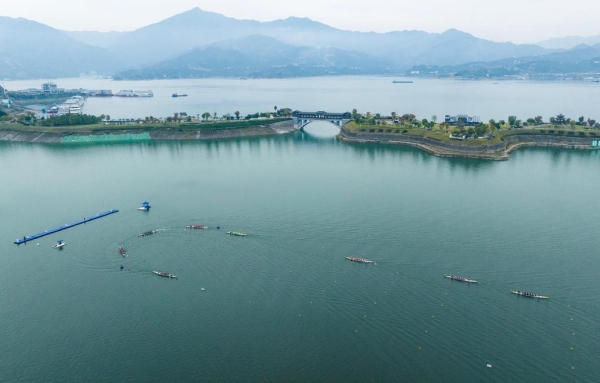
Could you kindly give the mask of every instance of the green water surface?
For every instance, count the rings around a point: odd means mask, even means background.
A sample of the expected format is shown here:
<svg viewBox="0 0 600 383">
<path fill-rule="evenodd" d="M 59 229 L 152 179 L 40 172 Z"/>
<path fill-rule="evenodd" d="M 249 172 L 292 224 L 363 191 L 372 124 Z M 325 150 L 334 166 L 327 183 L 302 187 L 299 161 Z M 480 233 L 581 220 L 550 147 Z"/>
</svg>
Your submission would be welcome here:
<svg viewBox="0 0 600 383">
<path fill-rule="evenodd" d="M 412 148 L 347 144 L 299 133 L 272 137 L 202 142 L 145 142 L 126 144 L 49 145 L 0 143 L 0 308 L 0 380 L 29 382 L 104 381 L 230 381 L 592 382 L 600 375 L 599 299 L 600 152 L 538 148 L 518 150 L 508 162 L 437 158 Z M 111 209 L 120 209 L 119 213 L 19 246 L 13 240 Z M 545 302 L 508 293 L 513 288 L 551 296 Z M 481 281 L 473 285 L 447 280 L 443 274 L 457 274 Z M 344 259 L 347 255 L 374 259 L 375 265 L 357 264 Z M 158 277 L 151 270 L 163 270 L 179 275 L 177 280 Z M 60 237 L 68 243 L 61 252 L 50 247 Z M 153 205 L 149 213 L 135 210 L 145 200 Z M 248 232 L 248 237 L 226 236 L 228 230 Z M 209 225 L 207 230 L 184 229 L 189 224 Z M 138 237 L 138 232 L 161 229 L 157 235 Z M 125 259 L 118 252 L 120 244 L 128 251 Z"/>
</svg>

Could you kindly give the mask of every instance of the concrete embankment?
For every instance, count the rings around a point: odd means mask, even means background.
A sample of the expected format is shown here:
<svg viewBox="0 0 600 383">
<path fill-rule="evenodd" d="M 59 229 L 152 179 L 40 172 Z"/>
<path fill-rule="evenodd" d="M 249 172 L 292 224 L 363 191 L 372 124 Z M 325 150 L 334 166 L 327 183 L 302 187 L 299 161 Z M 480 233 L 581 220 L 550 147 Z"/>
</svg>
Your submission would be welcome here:
<svg viewBox="0 0 600 383">
<path fill-rule="evenodd" d="M 577 137 L 536 134 L 517 134 L 506 137 L 503 143 L 490 145 L 483 143 L 479 145 L 468 145 L 441 141 L 427 137 L 396 134 L 380 134 L 358 133 L 349 132 L 342 128 L 338 137 L 343 141 L 369 143 L 397 144 L 416 147 L 440 157 L 453 157 L 472 158 L 492 160 L 508 160 L 510 153 L 520 147 L 527 146 L 546 146 L 579 149 L 599 149 L 591 146 L 591 139 L 587 137 Z"/>
<path fill-rule="evenodd" d="M 288 133 L 295 130 L 292 121 L 284 121 L 278 123 L 236 128 L 202 129 L 180 129 L 172 127 L 148 130 L 140 129 L 104 129 L 95 129 L 91 131 L 78 131 L 77 128 L 71 129 L 58 129 L 54 131 L 41 131 L 34 129 L 20 128 L 12 130 L 8 127 L 0 130 L 0 141 L 47 143 L 92 142 L 100 141 L 107 142 L 132 141 L 132 137 L 144 135 L 152 140 L 205 140 L 260 136 Z"/>
</svg>

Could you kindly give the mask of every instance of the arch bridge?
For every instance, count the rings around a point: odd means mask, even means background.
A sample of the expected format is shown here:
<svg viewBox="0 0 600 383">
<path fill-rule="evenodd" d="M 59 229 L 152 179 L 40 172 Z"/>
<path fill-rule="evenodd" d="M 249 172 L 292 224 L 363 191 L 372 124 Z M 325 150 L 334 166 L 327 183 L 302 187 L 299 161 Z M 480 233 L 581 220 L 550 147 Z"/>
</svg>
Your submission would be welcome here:
<svg viewBox="0 0 600 383">
<path fill-rule="evenodd" d="M 310 112 L 294 111 L 292 114 L 295 129 L 301 130 L 307 125 L 314 121 L 326 121 L 331 123 L 341 128 L 344 125 L 352 120 L 352 115 L 350 112 L 340 113 L 329 113 L 324 111 Z"/>
</svg>

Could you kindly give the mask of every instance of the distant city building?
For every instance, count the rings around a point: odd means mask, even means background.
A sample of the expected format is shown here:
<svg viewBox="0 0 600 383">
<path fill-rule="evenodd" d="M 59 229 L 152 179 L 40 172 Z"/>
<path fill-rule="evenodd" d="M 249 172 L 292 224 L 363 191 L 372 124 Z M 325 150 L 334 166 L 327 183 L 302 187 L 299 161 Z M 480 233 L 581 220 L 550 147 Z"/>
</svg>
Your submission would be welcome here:
<svg viewBox="0 0 600 383">
<path fill-rule="evenodd" d="M 282 108 L 277 110 L 277 114 L 280 115 L 287 116 L 292 114 L 292 110 L 289 108 Z"/>
<path fill-rule="evenodd" d="M 473 126 L 481 124 L 479 116 L 458 115 L 454 116 L 446 115 L 445 118 L 445 123 L 449 125 L 456 125 L 460 120 L 464 126 Z"/>
<path fill-rule="evenodd" d="M 89 96 L 94 97 L 112 97 L 113 95 L 112 90 L 92 90 L 91 92 L 90 90 Z"/>
<path fill-rule="evenodd" d="M 43 93 L 52 93 L 50 94 L 58 93 L 58 90 L 57 85 L 51 82 L 46 83 L 42 84 L 42 89 Z"/>
<path fill-rule="evenodd" d="M 42 90 L 38 88 L 30 88 L 23 90 L 19 90 L 18 93 L 33 95 L 37 95 L 42 94 Z"/>
</svg>

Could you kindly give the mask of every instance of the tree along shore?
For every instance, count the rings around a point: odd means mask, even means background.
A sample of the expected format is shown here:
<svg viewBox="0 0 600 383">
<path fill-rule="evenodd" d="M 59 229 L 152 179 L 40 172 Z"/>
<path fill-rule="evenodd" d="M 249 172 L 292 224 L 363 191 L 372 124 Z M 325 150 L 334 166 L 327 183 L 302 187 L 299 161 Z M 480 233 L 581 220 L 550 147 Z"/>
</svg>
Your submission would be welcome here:
<svg viewBox="0 0 600 383">
<path fill-rule="evenodd" d="M 533 128 L 526 128 L 498 131 L 492 136 L 474 139 L 452 139 L 449 134 L 441 132 L 390 126 L 364 126 L 351 122 L 342 128 L 337 138 L 347 142 L 397 144 L 417 147 L 439 157 L 454 157 L 473 158 L 493 160 L 508 160 L 510 153 L 517 148 L 525 146 L 548 146 L 579 149 L 600 149 L 600 146 L 594 146 L 593 142 L 600 143 L 600 134 L 595 132 L 582 130 L 576 131 L 550 125 L 537 126 Z"/>
</svg>

